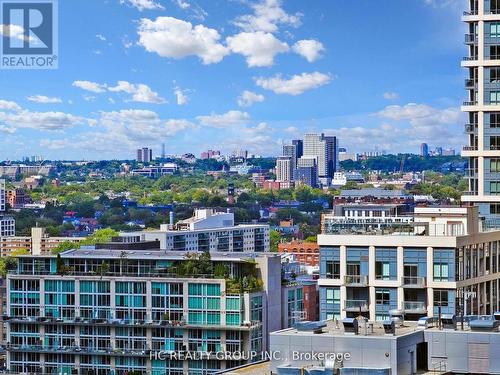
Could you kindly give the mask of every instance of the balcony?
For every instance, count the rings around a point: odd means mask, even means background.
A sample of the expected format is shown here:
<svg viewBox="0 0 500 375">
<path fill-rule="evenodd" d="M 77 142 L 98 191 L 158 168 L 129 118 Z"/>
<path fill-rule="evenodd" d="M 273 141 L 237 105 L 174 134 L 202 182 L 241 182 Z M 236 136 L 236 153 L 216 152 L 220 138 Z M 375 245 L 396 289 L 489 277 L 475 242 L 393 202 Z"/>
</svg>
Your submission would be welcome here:
<svg viewBox="0 0 500 375">
<path fill-rule="evenodd" d="M 425 314 L 427 313 L 427 309 L 426 304 L 424 301 L 405 301 L 403 304 L 403 309 L 405 313 L 416 314 Z"/>
<path fill-rule="evenodd" d="M 473 133 L 477 131 L 477 124 L 465 124 L 465 132 L 468 133 Z"/>
<path fill-rule="evenodd" d="M 349 312 L 365 312 L 369 311 L 368 301 L 366 300 L 346 300 L 345 303 L 344 311 Z"/>
<path fill-rule="evenodd" d="M 463 146 L 462 149 L 464 151 L 477 151 L 478 149 L 478 147 L 476 146 Z"/>
<path fill-rule="evenodd" d="M 466 169 L 465 172 L 465 177 L 470 178 L 477 178 L 478 170 L 474 169 Z"/>
<path fill-rule="evenodd" d="M 468 89 L 475 89 L 477 85 L 477 81 L 473 79 L 465 79 L 465 88 Z"/>
<path fill-rule="evenodd" d="M 462 61 L 474 61 L 478 60 L 478 56 L 464 56 L 463 58 L 462 56 Z"/>
<path fill-rule="evenodd" d="M 425 288 L 426 286 L 426 277 L 425 277 L 424 277 L 402 276 L 401 281 L 402 287 L 407 288 Z"/>
<path fill-rule="evenodd" d="M 367 287 L 368 285 L 368 276 L 364 275 L 346 275 L 344 278 L 344 283 L 346 286 L 359 287 Z"/>
<path fill-rule="evenodd" d="M 469 16 L 478 15 L 478 10 L 476 9 L 471 9 L 473 10 L 465 11 L 463 12 L 463 16 Z"/>
<path fill-rule="evenodd" d="M 477 43 L 477 35 L 475 34 L 465 34 L 465 43 L 468 44 L 473 44 Z"/>
<path fill-rule="evenodd" d="M 463 104 L 463 106 L 474 106 L 478 104 L 478 102 L 476 101 L 464 101 Z"/>
</svg>

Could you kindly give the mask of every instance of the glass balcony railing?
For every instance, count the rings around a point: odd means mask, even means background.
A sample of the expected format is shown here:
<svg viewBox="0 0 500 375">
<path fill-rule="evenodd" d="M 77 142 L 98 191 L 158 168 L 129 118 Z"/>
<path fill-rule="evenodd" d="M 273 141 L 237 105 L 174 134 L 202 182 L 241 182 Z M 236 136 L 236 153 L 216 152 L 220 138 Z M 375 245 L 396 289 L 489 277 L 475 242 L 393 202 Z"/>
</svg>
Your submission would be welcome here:
<svg viewBox="0 0 500 375">
<path fill-rule="evenodd" d="M 464 151 L 477 151 L 478 149 L 478 147 L 476 146 L 463 146 L 462 149 Z"/>
<path fill-rule="evenodd" d="M 364 275 L 346 275 L 344 278 L 344 282 L 346 286 L 367 286 L 368 284 L 368 276 Z"/>
<path fill-rule="evenodd" d="M 477 124 L 465 124 L 465 132 L 468 133 L 472 133 L 477 131 Z"/>
<path fill-rule="evenodd" d="M 478 102 L 476 101 L 464 101 L 463 104 L 463 106 L 474 106 L 478 104 Z"/>
<path fill-rule="evenodd" d="M 368 301 L 366 300 L 346 300 L 345 303 L 345 310 L 348 311 L 360 311 L 364 312 L 368 311 Z"/>
<path fill-rule="evenodd" d="M 475 34 L 465 34 L 465 43 L 469 44 L 476 43 L 477 41 L 477 35 Z"/>
<path fill-rule="evenodd" d="M 402 276 L 401 283 L 403 287 L 412 288 L 424 288 L 426 285 L 426 277 Z"/>
<path fill-rule="evenodd" d="M 422 301 L 405 301 L 403 304 L 403 308 L 405 312 L 410 313 L 426 313 L 427 311 L 426 302 Z"/>
</svg>

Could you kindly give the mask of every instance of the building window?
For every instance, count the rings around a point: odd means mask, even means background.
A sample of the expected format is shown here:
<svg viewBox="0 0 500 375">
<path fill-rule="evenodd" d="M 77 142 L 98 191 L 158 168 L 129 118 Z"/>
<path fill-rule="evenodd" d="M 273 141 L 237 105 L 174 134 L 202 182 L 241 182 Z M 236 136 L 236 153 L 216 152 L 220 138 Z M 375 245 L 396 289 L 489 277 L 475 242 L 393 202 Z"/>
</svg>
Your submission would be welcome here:
<svg viewBox="0 0 500 375">
<path fill-rule="evenodd" d="M 500 127 L 500 113 L 491 113 L 490 116 L 490 128 L 495 128 Z"/>
<path fill-rule="evenodd" d="M 340 262 L 336 261 L 326 261 L 326 278 L 331 279 L 340 279 Z"/>
<path fill-rule="evenodd" d="M 436 306 L 447 307 L 448 305 L 448 291 L 446 290 L 434 290 L 434 305 Z"/>
<path fill-rule="evenodd" d="M 499 83 L 500 81 L 500 68 L 491 68 L 490 71 L 490 83 Z"/>
<path fill-rule="evenodd" d="M 448 281 L 449 279 L 449 265 L 444 263 L 434 263 L 434 281 Z"/>
<path fill-rule="evenodd" d="M 500 104 L 500 92 L 498 91 L 491 91 L 490 94 L 490 104 Z"/>
<path fill-rule="evenodd" d="M 500 150 L 500 136 L 491 136 L 490 139 L 490 150 Z M 500 100 L 500 96 L 499 94 L 499 98 Z"/>
<path fill-rule="evenodd" d="M 500 172 L 500 159 L 498 158 L 494 158 L 490 159 L 490 172 Z"/>
<path fill-rule="evenodd" d="M 493 195 L 499 195 L 500 193 L 500 182 L 498 181 L 490 181 L 490 194 Z"/>
<path fill-rule="evenodd" d="M 390 280 L 390 263 L 388 262 L 381 262 L 379 261 L 375 263 L 375 265 L 376 279 L 385 280 Z"/>
<path fill-rule="evenodd" d="M 490 37 L 493 38 L 499 38 L 500 36 L 500 23 L 491 23 L 490 26 Z"/>
<path fill-rule="evenodd" d="M 390 291 L 387 289 L 377 289 L 376 292 L 376 304 L 379 305 L 389 305 L 390 303 Z"/>
<path fill-rule="evenodd" d="M 490 207 L 490 214 L 500 214 L 500 204 L 491 204 Z"/>
<path fill-rule="evenodd" d="M 326 291 L 326 303 L 329 304 L 340 304 L 340 289 L 336 288 L 327 288 Z"/>
</svg>

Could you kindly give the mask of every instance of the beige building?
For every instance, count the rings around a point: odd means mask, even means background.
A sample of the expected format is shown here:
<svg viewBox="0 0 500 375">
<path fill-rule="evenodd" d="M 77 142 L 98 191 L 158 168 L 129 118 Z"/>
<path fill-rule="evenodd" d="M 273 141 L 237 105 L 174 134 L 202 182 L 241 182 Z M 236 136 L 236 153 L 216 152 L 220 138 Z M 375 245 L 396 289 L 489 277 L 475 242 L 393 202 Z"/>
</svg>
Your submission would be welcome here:
<svg viewBox="0 0 500 375">
<path fill-rule="evenodd" d="M 85 239 L 85 237 L 51 237 L 46 233 L 45 228 L 38 228 L 36 227 L 31 229 L 31 236 L 20 236 L 0 237 L 0 256 L 3 257 L 8 256 L 14 251 L 22 249 L 25 249 L 34 255 L 48 254 L 60 244 L 66 241 L 79 242 Z"/>
</svg>

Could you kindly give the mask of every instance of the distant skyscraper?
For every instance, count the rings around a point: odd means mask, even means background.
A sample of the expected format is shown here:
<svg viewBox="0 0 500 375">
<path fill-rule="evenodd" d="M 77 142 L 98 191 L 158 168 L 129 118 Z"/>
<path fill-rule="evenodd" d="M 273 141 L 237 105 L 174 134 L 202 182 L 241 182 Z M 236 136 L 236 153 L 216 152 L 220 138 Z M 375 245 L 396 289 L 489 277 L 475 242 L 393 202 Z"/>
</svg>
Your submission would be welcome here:
<svg viewBox="0 0 500 375">
<path fill-rule="evenodd" d="M 328 185 L 333 177 L 339 166 L 338 155 L 338 142 L 336 136 L 326 136 L 323 134 L 306 134 L 304 140 L 303 157 L 315 157 L 317 161 L 318 177 L 322 183 Z"/>
<path fill-rule="evenodd" d="M 152 157 L 152 149 L 147 148 L 143 148 L 141 149 L 137 149 L 137 160 L 138 162 L 147 163 L 151 162 L 153 158 Z"/>
<path fill-rule="evenodd" d="M 422 157 L 427 157 L 429 155 L 429 151 L 428 144 L 426 143 L 422 143 L 421 146 L 421 150 L 420 150 L 421 152 L 420 153 Z"/>
<path fill-rule="evenodd" d="M 292 158 L 287 156 L 281 156 L 283 157 L 278 157 L 276 163 L 276 180 L 280 182 L 289 182 L 293 180 L 293 171 L 294 171 Z"/>
<path fill-rule="evenodd" d="M 292 146 L 293 144 L 296 148 L 296 158 L 298 159 L 302 157 L 303 155 L 304 145 L 303 140 L 292 140 Z"/>
<path fill-rule="evenodd" d="M 161 158 L 164 159 L 166 158 L 166 148 L 165 143 L 162 143 L 162 147 Z"/>
<path fill-rule="evenodd" d="M 292 169 L 293 171 L 296 167 L 297 161 L 297 149 L 296 145 L 290 144 L 292 145 L 283 145 L 283 151 L 282 155 L 291 159 L 292 165 Z"/>
<path fill-rule="evenodd" d="M 317 165 L 315 157 L 301 157 L 298 161 L 297 167 L 294 172 L 294 180 L 296 184 L 301 183 L 313 187 L 317 187 L 318 183 L 317 176 Z"/>
</svg>

